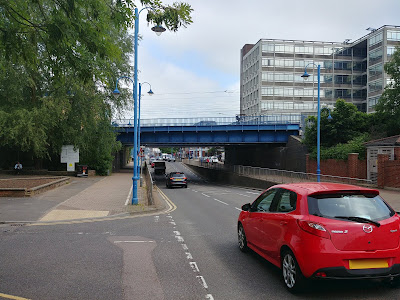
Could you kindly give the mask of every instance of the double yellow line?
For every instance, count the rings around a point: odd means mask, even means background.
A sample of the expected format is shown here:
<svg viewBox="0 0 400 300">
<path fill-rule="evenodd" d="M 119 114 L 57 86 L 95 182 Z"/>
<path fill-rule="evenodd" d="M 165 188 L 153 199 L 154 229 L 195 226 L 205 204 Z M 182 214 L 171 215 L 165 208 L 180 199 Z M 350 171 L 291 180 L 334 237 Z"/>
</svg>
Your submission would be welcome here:
<svg viewBox="0 0 400 300">
<path fill-rule="evenodd" d="M 177 207 L 165 194 L 158 186 L 156 186 L 157 190 L 163 199 L 164 199 L 168 206 L 168 209 L 162 213 L 169 213 L 177 209 Z"/>
</svg>

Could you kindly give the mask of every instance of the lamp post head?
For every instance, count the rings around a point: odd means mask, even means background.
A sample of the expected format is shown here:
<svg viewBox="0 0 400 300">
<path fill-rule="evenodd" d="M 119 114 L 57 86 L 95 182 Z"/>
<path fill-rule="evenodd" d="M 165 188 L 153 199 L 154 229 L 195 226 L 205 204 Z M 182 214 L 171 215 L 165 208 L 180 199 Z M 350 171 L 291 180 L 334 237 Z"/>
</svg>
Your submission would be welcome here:
<svg viewBox="0 0 400 300">
<path fill-rule="evenodd" d="M 118 88 L 114 88 L 116 89 L 113 91 L 113 94 L 115 98 L 118 98 L 120 94 L 120 90 L 119 92 Z"/>
<path fill-rule="evenodd" d="M 154 94 L 154 92 L 150 89 L 148 92 L 148 93 L 150 96 Z"/>
<path fill-rule="evenodd" d="M 305 70 L 303 75 L 301 77 L 305 80 L 307 80 L 310 75 L 308 74 L 306 70 Z"/>
<path fill-rule="evenodd" d="M 329 121 L 333 119 L 333 118 L 330 113 L 329 111 L 329 114 L 327 118 Z"/>
<path fill-rule="evenodd" d="M 151 28 L 152 32 L 153 30 L 159 37 L 165 30 L 166 32 L 166 29 L 160 25 L 157 25 Z"/>
</svg>

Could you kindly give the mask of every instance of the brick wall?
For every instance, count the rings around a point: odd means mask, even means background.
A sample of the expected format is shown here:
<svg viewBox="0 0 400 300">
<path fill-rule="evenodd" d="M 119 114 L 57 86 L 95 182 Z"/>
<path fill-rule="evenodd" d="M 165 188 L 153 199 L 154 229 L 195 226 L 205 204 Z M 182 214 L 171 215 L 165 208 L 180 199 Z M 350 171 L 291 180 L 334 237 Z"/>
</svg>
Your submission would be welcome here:
<svg viewBox="0 0 400 300">
<path fill-rule="evenodd" d="M 358 160 L 358 153 L 350 153 L 347 161 L 341 160 L 330 159 L 326 160 L 321 160 L 320 163 L 321 174 L 326 175 L 355 178 L 366 179 L 367 177 L 367 165 L 366 160 Z M 306 159 L 306 165 L 307 173 L 316 173 L 317 167 L 317 160 L 311 160 L 307 154 Z"/>
<path fill-rule="evenodd" d="M 382 188 L 385 187 L 389 187 L 400 188 L 400 163 L 399 148 L 395 148 L 395 160 L 389 160 L 389 155 L 385 154 L 378 154 L 378 177 L 377 181 L 378 187 Z"/>
</svg>

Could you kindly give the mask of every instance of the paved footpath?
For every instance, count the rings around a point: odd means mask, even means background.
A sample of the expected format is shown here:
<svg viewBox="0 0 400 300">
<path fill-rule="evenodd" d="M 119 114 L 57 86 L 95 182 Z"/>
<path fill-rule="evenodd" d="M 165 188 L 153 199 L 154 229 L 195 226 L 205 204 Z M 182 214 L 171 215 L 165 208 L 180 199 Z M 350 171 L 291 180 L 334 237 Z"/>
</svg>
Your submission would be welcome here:
<svg viewBox="0 0 400 300">
<path fill-rule="evenodd" d="M 105 177 L 60 204 L 53 210 L 40 219 L 40 221 L 52 221 L 87 218 L 103 217 L 127 212 L 126 205 L 127 200 L 131 194 L 132 186 L 132 175 L 127 173 L 115 173 L 110 176 Z"/>
</svg>

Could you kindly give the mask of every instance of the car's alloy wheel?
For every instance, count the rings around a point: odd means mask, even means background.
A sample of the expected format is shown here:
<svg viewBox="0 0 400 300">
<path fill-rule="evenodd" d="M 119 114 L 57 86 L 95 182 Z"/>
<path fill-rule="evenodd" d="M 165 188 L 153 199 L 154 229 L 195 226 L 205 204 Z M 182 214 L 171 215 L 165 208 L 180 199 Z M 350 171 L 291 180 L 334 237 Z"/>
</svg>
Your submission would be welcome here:
<svg viewBox="0 0 400 300">
<path fill-rule="evenodd" d="M 247 245 L 247 241 L 244 229 L 242 225 L 240 223 L 238 226 L 238 239 L 239 249 L 243 252 L 247 252 L 249 249 Z"/>
<path fill-rule="evenodd" d="M 304 281 L 304 277 L 302 274 L 298 264 L 292 252 L 290 251 L 286 251 L 283 256 L 282 265 L 282 274 L 283 280 L 287 289 L 292 292 L 294 292 L 298 291 L 302 288 Z"/>
</svg>

